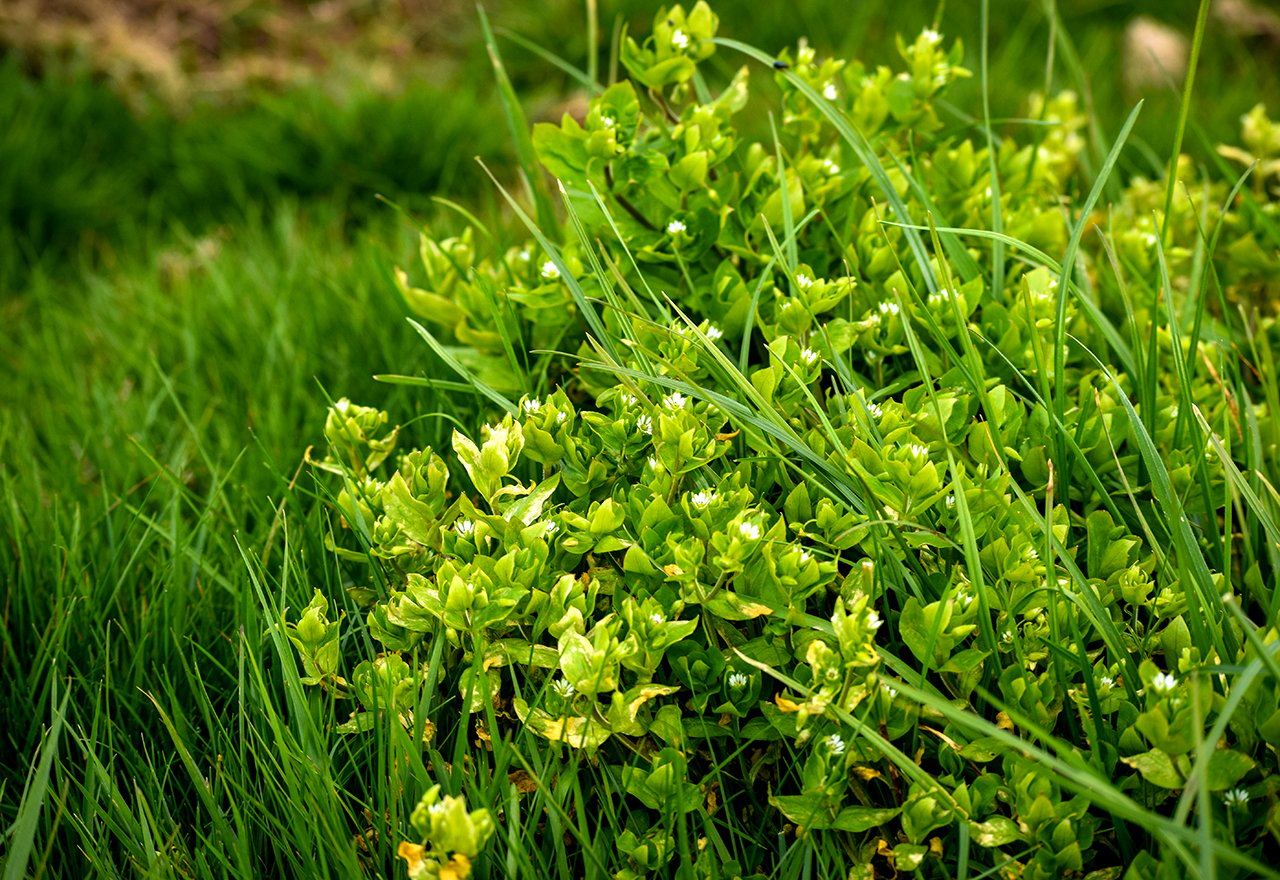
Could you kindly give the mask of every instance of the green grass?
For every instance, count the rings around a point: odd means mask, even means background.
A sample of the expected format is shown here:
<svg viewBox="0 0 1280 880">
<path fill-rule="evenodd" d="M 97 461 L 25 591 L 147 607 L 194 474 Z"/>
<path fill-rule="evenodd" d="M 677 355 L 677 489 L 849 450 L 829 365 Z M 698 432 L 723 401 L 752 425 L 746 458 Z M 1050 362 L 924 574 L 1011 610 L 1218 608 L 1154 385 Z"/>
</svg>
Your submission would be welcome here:
<svg viewBox="0 0 1280 880">
<path fill-rule="evenodd" d="M 627 824 L 626 806 L 596 814 L 621 788 L 608 772 L 528 734 L 488 751 L 445 728 L 449 754 L 418 749 L 398 727 L 366 738 L 333 735 L 334 703 L 300 684 L 294 651 L 276 626 L 287 606 L 297 612 L 315 590 L 344 597 L 344 570 L 322 538 L 334 527 L 325 484 L 302 464 L 330 397 L 346 396 L 413 417 L 406 434 L 413 445 L 444 446 L 455 423 L 473 428 L 487 404 L 473 392 L 376 383 L 373 374 L 394 373 L 454 379 L 401 316 L 390 269 L 414 259 L 413 229 L 372 198 L 382 192 L 447 229 L 455 220 L 426 200 L 434 192 L 463 197 L 497 229 L 511 226 L 471 159 L 476 153 L 511 161 L 499 110 L 478 86 L 416 87 L 392 103 L 369 95 L 344 104 L 319 93 L 259 98 L 246 107 L 203 109 L 184 119 L 132 114 L 88 80 L 31 82 L 10 61 L 0 67 L 0 118 L 19 120 L 0 133 L 0 704 L 0 854 L 5 880 L 23 877 L 248 877 L 402 876 L 395 850 L 419 795 L 431 782 L 508 813 L 484 865 L 490 876 L 606 876 L 591 852 Z M 1043 80 L 1043 62 L 1025 47 L 1043 45 L 1042 19 L 992 15 L 991 113 L 1015 113 L 1014 86 Z M 706 834 L 745 857 L 773 852 L 777 877 L 833 877 L 846 855 L 838 850 L 676 822 L 670 829 L 685 854 Z M 1197 90 L 1208 110 L 1192 119 L 1212 140 L 1228 138 L 1238 114 L 1277 86 L 1256 69 L 1260 96 L 1229 88 L 1231 59 L 1262 65 L 1228 40 L 1208 42 Z M 885 59 L 890 33 L 923 25 L 865 5 L 838 29 L 802 15 L 746 40 L 774 50 L 772 36 L 841 31 L 840 48 Z M 1275 513 L 1268 486 L 1254 473 L 1236 473 L 1230 483 L 1249 541 L 1236 548 L 1225 524 L 1215 571 L 1234 553 L 1275 561 Z M 1170 149 L 1177 98 L 1160 96 L 1146 107 L 1121 170 L 1157 175 Z M 1116 19 L 1104 8 L 1068 27 L 1083 69 L 1101 68 L 1116 50 Z M 1198 565 L 1167 491 L 1139 510 L 1156 537 Z M 1173 847 L 1195 847 L 1185 823 L 1159 824 L 1143 806 L 1103 789 L 1115 810 Z M 1095 83 L 1100 166 L 1130 107 L 1118 90 Z M 1234 392 L 1275 403 L 1280 393 L 1266 336 L 1258 340 L 1261 383 L 1226 377 Z M 740 394 L 737 412 L 771 430 L 734 363 L 719 366 Z M 1275 421 L 1250 425 L 1249 462 L 1264 473 Z M 517 89 L 529 89 L 542 65 L 502 43 Z M 1042 758 L 1082 786 L 1100 785 L 1048 740 Z M 949 4 L 943 26 L 965 37 L 972 57 L 980 42 L 961 4 Z M 347 627 L 343 654 L 368 657 L 375 650 L 359 629 Z M 534 36 L 573 59 L 583 55 L 574 35 Z M 1233 609 L 1204 609 L 1206 647 Z M 1268 650 L 1236 675 L 1280 675 Z M 1043 499 L 1019 498 L 1027 521 L 1044 529 Z M 461 725 L 456 696 L 446 696 L 433 717 Z M 539 781 L 533 796 L 516 795 L 518 770 Z M 1160 480 L 1163 465 L 1145 443 L 1143 466 Z M 751 18 L 719 5 L 734 34 Z M 923 688 L 915 696 L 946 714 L 950 705 Z M 1004 734 L 969 717 L 952 719 L 990 736 Z M 1255 596 L 1274 613 L 1275 592 L 1258 585 Z M 1144 382 L 1173 368 L 1150 359 Z M 1131 428 L 1142 437 L 1145 422 L 1130 408 Z M 1136 335 L 1129 346 L 1142 359 L 1147 340 Z M 726 775 L 742 756 L 722 755 Z"/>
</svg>

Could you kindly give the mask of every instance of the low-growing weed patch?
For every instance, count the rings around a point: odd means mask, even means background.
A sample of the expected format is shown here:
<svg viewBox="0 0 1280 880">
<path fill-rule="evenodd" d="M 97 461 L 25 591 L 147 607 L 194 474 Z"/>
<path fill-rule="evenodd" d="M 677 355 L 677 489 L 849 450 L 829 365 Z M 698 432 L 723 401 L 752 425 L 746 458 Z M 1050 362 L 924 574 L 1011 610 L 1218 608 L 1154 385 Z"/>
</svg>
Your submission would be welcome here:
<svg viewBox="0 0 1280 880">
<path fill-rule="evenodd" d="M 930 29 L 899 43 L 898 69 L 817 56 L 803 45 L 774 57 L 717 35 L 717 17 L 704 3 L 660 11 L 649 38 L 621 43 L 627 79 L 598 90 L 584 118 L 536 126 L 521 144 L 558 183 L 527 166 L 534 205 L 510 204 L 528 224 L 529 241 L 501 249 L 482 228 L 422 241 L 420 265 L 399 274 L 400 291 L 427 342 L 465 381 L 400 378 L 481 396 L 497 415 L 481 427 L 458 425 L 450 449 L 401 449 L 387 413 L 341 400 L 328 411 L 325 457 L 342 526 L 330 537 L 352 580 L 346 596 L 320 593 L 286 625 L 308 683 L 339 702 L 343 733 L 402 737 L 426 795 L 401 850 L 413 878 L 491 875 L 1069 877 L 1260 876 L 1274 863 L 1280 707 L 1276 386 L 1274 313 L 1280 289 L 1280 128 L 1258 108 L 1218 168 L 1174 161 L 1172 179 L 1123 181 L 1118 200 L 1102 200 L 1125 133 L 1094 174 L 1081 167 L 1086 119 L 1074 94 L 1030 95 L 1022 123 L 959 129 L 943 122 L 938 96 L 963 76 L 961 49 Z M 772 101 L 773 139 L 742 138 L 733 119 L 752 101 Z M 698 66 L 714 52 L 742 55 L 746 66 L 727 83 L 710 83 Z"/>
</svg>

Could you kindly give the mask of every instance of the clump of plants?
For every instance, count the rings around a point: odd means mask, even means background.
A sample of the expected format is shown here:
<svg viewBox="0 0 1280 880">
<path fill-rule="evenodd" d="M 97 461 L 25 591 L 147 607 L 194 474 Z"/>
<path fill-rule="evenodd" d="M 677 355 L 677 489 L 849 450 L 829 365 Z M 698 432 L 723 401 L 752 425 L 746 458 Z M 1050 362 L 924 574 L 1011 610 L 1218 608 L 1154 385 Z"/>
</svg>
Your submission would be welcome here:
<svg viewBox="0 0 1280 880">
<path fill-rule="evenodd" d="M 1260 108 L 1245 121 L 1252 176 L 1236 181 L 1179 160 L 1175 180 L 1129 180 L 1110 203 L 1100 198 L 1123 141 L 1106 157 L 1086 156 L 1084 116 L 1074 95 L 1030 96 L 1026 127 L 958 127 L 936 100 L 965 71 L 962 47 L 929 30 L 898 44 L 898 68 L 820 57 L 804 44 L 773 57 L 717 36 L 717 17 L 703 4 L 661 10 L 648 39 L 621 44 L 627 79 L 599 89 L 584 118 L 534 127 L 530 145 L 556 187 L 533 186 L 541 209 L 526 241 L 501 249 L 473 230 L 422 242 L 422 263 L 398 278 L 427 342 L 495 408 L 477 431 L 455 430 L 450 449 L 401 449 L 387 413 L 339 400 L 324 425 L 340 528 L 332 537 L 353 578 L 347 597 L 319 595 L 289 628 L 307 678 L 350 709 L 344 733 L 404 726 L 455 779 L 488 766 L 494 798 L 480 817 L 433 789 L 413 821 L 429 843 L 407 850 L 415 876 L 466 876 L 495 822 L 504 838 L 613 876 L 777 876 L 806 864 L 820 876 L 1175 877 L 1212 866 L 1223 876 L 1254 876 L 1275 853 L 1280 701 L 1277 571 L 1275 305 L 1280 288 L 1279 129 Z M 735 120 L 755 100 L 772 109 L 770 138 L 744 136 Z M 714 53 L 744 56 L 749 63 L 719 87 L 704 67 Z M 343 623 L 334 602 L 360 608 Z M 377 656 L 358 659 L 366 636 Z"/>
</svg>

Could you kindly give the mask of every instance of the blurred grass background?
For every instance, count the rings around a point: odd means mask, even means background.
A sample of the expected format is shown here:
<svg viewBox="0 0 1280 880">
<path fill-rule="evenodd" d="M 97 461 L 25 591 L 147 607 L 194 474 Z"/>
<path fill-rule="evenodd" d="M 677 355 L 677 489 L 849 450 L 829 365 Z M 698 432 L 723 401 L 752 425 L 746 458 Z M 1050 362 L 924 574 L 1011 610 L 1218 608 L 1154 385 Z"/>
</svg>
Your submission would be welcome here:
<svg viewBox="0 0 1280 880">
<path fill-rule="evenodd" d="M 0 822 L 10 858 L 34 823 L 23 863 L 39 876 L 312 876 L 357 868 L 351 837 L 366 828 L 363 859 L 390 874 L 400 792 L 385 783 L 388 743 L 332 745 L 311 727 L 286 670 L 294 661 L 261 635 L 281 605 L 299 606 L 317 585 L 340 594 L 341 582 L 320 540 L 325 514 L 301 465 L 307 446 L 318 441 L 328 393 L 422 417 L 409 427 L 409 443 L 441 445 L 451 425 L 437 410 L 466 422 L 473 402 L 374 382 L 374 373 L 440 373 L 404 320 L 389 274 L 415 252 L 415 225 L 377 196 L 441 231 L 463 222 L 432 196 L 454 199 L 501 228 L 492 186 L 472 158 L 479 155 L 502 176 L 510 161 L 507 132 L 471 6 L 425 0 L 269 3 L 259 0 L 13 1 L 0 8 L 0 652 Z M 1138 96 L 1123 85 L 1124 29 L 1140 14 L 1190 34 L 1197 4 L 1092 2 L 1051 5 L 993 2 L 990 32 L 992 116 L 1017 116 L 1031 88 L 1085 89 L 1098 116 L 1101 149 Z M 885 64 L 895 57 L 894 38 L 937 22 L 947 37 L 961 37 L 976 73 L 981 32 L 974 3 L 909 4 L 883 2 L 762 4 L 720 0 L 721 33 L 774 51 L 806 34 L 817 48 Z M 1280 109 L 1280 34 L 1257 4 L 1251 26 L 1214 17 L 1199 71 L 1188 151 L 1206 160 L 1214 143 L 1236 140 L 1239 116 L 1260 99 Z M 488 4 L 509 72 L 533 119 L 552 118 L 574 103 L 576 83 L 510 34 L 584 67 L 588 44 L 582 3 Z M 1155 175 L 1170 147 L 1179 96 L 1150 89 L 1123 171 Z M 603 44 L 620 21 L 645 31 L 655 3 L 600 2 Z M 979 113 L 977 76 L 950 95 L 959 115 Z M 727 73 L 741 62 L 721 51 L 717 64 Z"/>
</svg>

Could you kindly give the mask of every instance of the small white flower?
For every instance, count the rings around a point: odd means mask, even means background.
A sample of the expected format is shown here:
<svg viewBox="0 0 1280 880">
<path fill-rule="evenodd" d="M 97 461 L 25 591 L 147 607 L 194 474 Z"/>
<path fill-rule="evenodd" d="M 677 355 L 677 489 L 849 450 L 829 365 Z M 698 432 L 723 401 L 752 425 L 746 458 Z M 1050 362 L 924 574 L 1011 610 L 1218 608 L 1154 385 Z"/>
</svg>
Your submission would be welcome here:
<svg viewBox="0 0 1280 880">
<path fill-rule="evenodd" d="M 688 399 L 679 392 L 674 392 L 663 399 L 663 405 L 671 409 L 678 409 L 683 408 Z"/>
<path fill-rule="evenodd" d="M 560 271 L 553 261 L 548 260 L 541 265 L 540 272 L 541 276 L 545 279 L 552 280 L 560 277 Z"/>
<path fill-rule="evenodd" d="M 921 34 L 921 39 L 929 45 L 933 45 L 935 46 L 941 42 L 942 38 L 940 34 L 936 30 L 930 29 L 925 29 Z"/>
<path fill-rule="evenodd" d="M 671 36 L 671 43 L 675 48 L 683 50 L 689 45 L 689 37 L 681 30 L 676 29 Z"/>
<path fill-rule="evenodd" d="M 616 123 L 612 117 L 608 116 L 603 116 L 601 119 L 601 126 L 606 129 L 613 129 Z"/>
<path fill-rule="evenodd" d="M 1229 808 L 1243 808 L 1248 802 L 1250 797 L 1247 791 L 1241 788 L 1236 788 L 1228 791 L 1223 794 L 1223 804 Z"/>
<path fill-rule="evenodd" d="M 839 174 L 841 170 L 839 165 L 837 165 L 832 159 L 825 159 L 823 162 L 823 168 L 827 174 L 833 176 Z"/>
<path fill-rule="evenodd" d="M 532 255 L 530 247 L 525 246 L 517 254 L 518 258 L 523 262 L 527 262 L 531 259 Z"/>
<path fill-rule="evenodd" d="M 834 755 L 840 755 L 844 753 L 846 749 L 846 743 L 839 734 L 834 733 L 825 738 L 824 742 Z"/>
<path fill-rule="evenodd" d="M 457 534 L 464 537 L 474 534 L 475 524 L 472 520 L 460 520 L 454 523 L 454 529 Z"/>
<path fill-rule="evenodd" d="M 576 694 L 576 689 L 571 683 L 566 680 L 560 679 L 556 679 L 551 682 L 552 689 L 562 698 L 570 698 Z"/>
<path fill-rule="evenodd" d="M 687 228 L 683 222 L 677 219 L 672 219 L 666 228 L 667 233 L 674 236 L 675 234 L 685 232 Z"/>
<path fill-rule="evenodd" d="M 811 561 L 812 557 L 810 553 L 806 550 L 801 550 L 799 555 L 799 559 L 802 564 L 806 564 Z"/>
<path fill-rule="evenodd" d="M 1014 634 L 1012 630 L 1006 630 L 1001 633 L 1000 638 L 1001 642 L 1008 644 L 1013 642 L 1014 638 Z"/>
<path fill-rule="evenodd" d="M 803 348 L 800 353 L 800 358 L 808 365 L 813 365 L 818 359 L 818 354 L 810 348 Z"/>
<path fill-rule="evenodd" d="M 1152 687 L 1158 694 L 1167 695 L 1171 693 L 1177 688 L 1178 682 L 1177 678 L 1171 674 L 1162 672 L 1157 674 L 1152 681 Z"/>
<path fill-rule="evenodd" d="M 867 411 L 873 418 L 879 420 L 883 415 L 883 410 L 881 406 L 874 402 L 868 402 L 864 404 Z"/>
<path fill-rule="evenodd" d="M 950 509 L 955 507 L 956 503 L 956 496 L 953 494 L 948 494 L 944 499 L 944 503 L 946 508 Z"/>
<path fill-rule="evenodd" d="M 873 631 L 877 630 L 882 626 L 883 622 L 876 610 L 872 609 L 867 611 L 866 624 L 867 628 Z"/>
<path fill-rule="evenodd" d="M 714 501 L 716 496 L 714 492 L 700 491 L 691 496 L 690 501 L 693 506 L 700 509 L 705 509 Z"/>
<path fill-rule="evenodd" d="M 739 530 L 742 535 L 748 539 L 755 540 L 759 538 L 761 534 L 760 526 L 751 522 L 744 521 L 739 526 Z"/>
<path fill-rule="evenodd" d="M 538 398 L 530 398 L 521 403 L 521 410 L 527 415 L 532 415 L 538 413 L 542 405 Z"/>
<path fill-rule="evenodd" d="M 975 598 L 974 595 L 966 591 L 957 592 L 956 600 L 961 607 L 962 611 L 967 610 L 972 604 Z"/>
<path fill-rule="evenodd" d="M 545 527 L 545 535 L 550 536 L 557 534 L 560 530 L 560 526 L 558 522 L 554 521 L 547 521 Z"/>
<path fill-rule="evenodd" d="M 1115 681 L 1113 677 L 1109 676 L 1102 676 L 1098 683 L 1101 689 L 1108 690 L 1114 687 Z"/>
<path fill-rule="evenodd" d="M 555 421 L 558 425 L 566 421 L 568 415 L 565 411 L 557 412 Z"/>
<path fill-rule="evenodd" d="M 944 305 L 947 301 L 955 298 L 956 293 L 948 288 L 941 288 L 938 292 L 930 294 L 927 298 L 927 303 L 931 306 L 939 306 Z"/>
<path fill-rule="evenodd" d="M 723 337 L 723 331 L 714 325 L 710 325 L 705 332 L 707 338 L 712 341 L 716 341 Z"/>
<path fill-rule="evenodd" d="M 880 314 L 890 316 L 898 315 L 900 311 L 900 306 L 895 302 L 883 302 L 878 305 L 878 310 Z"/>
<path fill-rule="evenodd" d="M 636 427 L 643 433 L 652 435 L 653 431 L 652 418 L 648 415 L 642 414 L 636 418 Z"/>
<path fill-rule="evenodd" d="M 1023 552 L 1023 558 L 1031 561 L 1039 560 L 1039 556 L 1038 552 L 1034 546 L 1028 545 Z"/>
<path fill-rule="evenodd" d="M 1150 247 L 1154 247 L 1158 241 L 1156 237 L 1153 233 L 1147 232 L 1142 237 L 1145 244 Z"/>
<path fill-rule="evenodd" d="M 833 82 L 827 82 L 824 86 L 822 93 L 824 98 L 830 101 L 836 100 L 838 96 L 837 88 Z"/>
<path fill-rule="evenodd" d="M 435 803 L 431 804 L 428 808 L 430 814 L 436 816 L 443 815 L 446 810 L 446 804 L 442 801 L 438 801 Z"/>
<path fill-rule="evenodd" d="M 623 404 L 629 407 L 636 405 L 637 399 L 633 394 L 627 393 L 623 393 L 619 398 Z"/>
<path fill-rule="evenodd" d="M 660 462 L 654 457 L 649 457 L 647 461 L 648 466 L 652 469 L 657 470 L 660 466 Z"/>
<path fill-rule="evenodd" d="M 655 626 L 659 626 L 665 623 L 665 619 L 660 612 L 654 612 L 649 615 L 649 622 Z"/>
<path fill-rule="evenodd" d="M 786 300 L 781 302 L 779 306 L 779 310 L 787 310 L 791 308 L 793 304 L 790 300 Z"/>
<path fill-rule="evenodd" d="M 927 446 L 917 443 L 912 443 L 907 448 L 908 453 L 915 458 L 928 458 L 929 452 Z"/>
<path fill-rule="evenodd" d="M 882 687 L 886 694 L 891 698 L 896 697 L 898 693 L 897 689 L 887 682 L 882 682 Z"/>
<path fill-rule="evenodd" d="M 815 281 L 811 278 L 802 274 L 797 274 L 794 278 L 796 286 L 803 290 L 810 288 Z"/>
<path fill-rule="evenodd" d="M 748 683 L 748 679 L 746 675 L 739 672 L 735 672 L 730 675 L 728 679 L 728 683 L 731 688 L 742 688 L 746 687 Z"/>
</svg>

